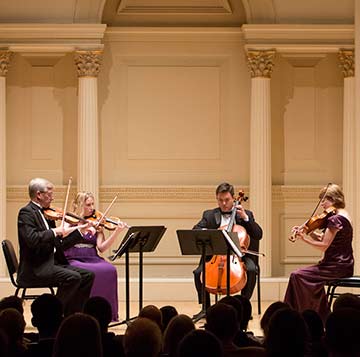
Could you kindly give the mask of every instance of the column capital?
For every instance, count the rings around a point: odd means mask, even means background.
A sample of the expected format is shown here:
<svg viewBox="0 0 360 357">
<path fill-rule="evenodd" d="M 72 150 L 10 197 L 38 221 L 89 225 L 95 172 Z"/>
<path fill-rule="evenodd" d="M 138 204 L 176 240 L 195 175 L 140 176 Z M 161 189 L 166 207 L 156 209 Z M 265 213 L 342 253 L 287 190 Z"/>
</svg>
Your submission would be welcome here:
<svg viewBox="0 0 360 357">
<path fill-rule="evenodd" d="M 252 78 L 259 77 L 270 78 L 272 73 L 274 63 L 274 59 L 276 51 L 274 50 L 247 50 L 247 62 Z"/>
<path fill-rule="evenodd" d="M 355 75 L 355 55 L 354 50 L 349 50 L 343 49 L 345 50 L 340 50 L 338 53 L 338 58 L 340 63 L 339 67 L 340 67 L 345 78 L 350 77 L 354 77 Z"/>
<path fill-rule="evenodd" d="M 102 60 L 102 50 L 94 50 L 92 51 L 75 51 L 75 55 L 74 59 L 77 70 L 78 77 L 86 77 L 84 76 L 93 77 L 97 77 L 99 73 Z"/>
<path fill-rule="evenodd" d="M 8 50 L 0 50 L 0 76 L 5 77 L 6 77 L 8 70 L 8 69 L 12 55 L 12 52 Z"/>
</svg>

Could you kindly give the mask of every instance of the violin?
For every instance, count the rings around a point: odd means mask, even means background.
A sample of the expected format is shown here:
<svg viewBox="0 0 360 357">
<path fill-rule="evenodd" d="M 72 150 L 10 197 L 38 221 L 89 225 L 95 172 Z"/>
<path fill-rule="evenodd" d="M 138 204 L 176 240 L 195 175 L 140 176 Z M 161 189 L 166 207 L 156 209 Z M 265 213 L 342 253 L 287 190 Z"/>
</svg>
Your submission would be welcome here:
<svg viewBox="0 0 360 357">
<path fill-rule="evenodd" d="M 315 230 L 317 229 L 321 229 L 325 228 L 326 221 L 329 216 L 336 213 L 336 208 L 334 207 L 329 207 L 320 214 L 318 215 L 314 215 L 311 217 L 304 223 L 299 227 L 293 233 L 289 238 L 290 241 L 295 242 L 297 239 L 297 234 L 301 232 L 306 233 L 304 234 L 309 234 Z"/>
<path fill-rule="evenodd" d="M 227 256 L 219 255 L 214 255 L 210 261 L 205 264 L 206 273 L 205 278 L 205 287 L 208 292 L 214 294 L 223 294 L 227 293 L 227 278 L 225 269 L 227 262 Z M 236 293 L 243 289 L 247 282 L 246 267 L 244 262 L 236 255 L 232 255 L 230 258 L 230 274 L 229 278 L 230 282 L 230 294 Z M 246 250 L 249 246 L 250 242 L 250 238 L 245 228 L 239 225 L 235 224 L 235 221 L 237 212 L 236 207 L 240 204 L 242 200 L 246 201 L 248 197 L 244 197 L 244 192 L 240 190 L 238 198 L 235 201 L 229 224 L 225 227 L 221 227 L 218 229 L 224 229 L 228 232 L 237 232 L 241 249 Z"/>
<path fill-rule="evenodd" d="M 43 210 L 43 213 L 46 219 L 53 220 L 62 220 L 64 219 L 68 224 L 73 225 L 78 225 L 79 223 L 83 223 L 87 221 L 83 219 L 82 218 L 77 216 L 70 213 L 65 213 L 65 217 L 64 215 L 64 211 L 62 209 L 54 207 L 50 207 L 48 208 Z"/>
<path fill-rule="evenodd" d="M 84 217 L 84 219 L 95 223 L 103 227 L 108 230 L 112 231 L 116 229 L 119 224 L 122 223 L 126 226 L 124 227 L 130 228 L 130 227 L 127 223 L 123 222 L 117 217 L 108 217 L 104 216 L 104 214 L 99 211 L 94 210 L 92 214 L 89 216 Z"/>
</svg>

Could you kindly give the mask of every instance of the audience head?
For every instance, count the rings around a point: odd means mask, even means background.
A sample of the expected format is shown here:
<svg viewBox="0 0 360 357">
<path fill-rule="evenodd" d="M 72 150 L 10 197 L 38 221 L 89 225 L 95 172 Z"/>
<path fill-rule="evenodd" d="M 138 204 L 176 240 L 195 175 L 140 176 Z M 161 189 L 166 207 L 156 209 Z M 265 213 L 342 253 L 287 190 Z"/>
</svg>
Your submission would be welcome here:
<svg viewBox="0 0 360 357">
<path fill-rule="evenodd" d="M 222 345 L 220 341 L 214 334 L 209 331 L 205 330 L 196 329 L 187 334 L 180 342 L 179 347 L 178 353 L 178 357 L 223 357 L 223 350 Z"/>
<path fill-rule="evenodd" d="M 148 305 L 144 307 L 143 307 L 139 313 L 138 317 L 142 317 L 147 318 L 151 320 L 157 324 L 162 331 L 162 317 L 160 309 L 157 306 L 153 305 Z"/>
<path fill-rule="evenodd" d="M 164 332 L 163 345 L 163 352 L 167 354 L 172 357 L 176 355 L 176 351 L 178 350 L 178 346 L 182 338 L 188 333 L 193 330 L 195 330 L 195 326 L 191 318 L 186 315 L 181 314 L 172 318 Z"/>
<path fill-rule="evenodd" d="M 160 328 L 157 323 L 147 318 L 139 317 L 131 323 L 127 328 L 124 337 L 124 348 L 126 357 L 137 357 L 142 356 L 153 357 L 157 357 L 161 350 L 162 340 L 162 334 Z"/>
<path fill-rule="evenodd" d="M 265 337 L 265 346 L 269 357 L 288 356 L 299 356 L 304 357 L 308 343 L 308 333 L 306 324 L 300 313 L 294 310 L 285 308 L 279 310 L 274 313 L 269 322 L 267 335 Z"/>
<path fill-rule="evenodd" d="M 76 313 L 65 318 L 61 324 L 55 339 L 53 354 L 53 357 L 77 357 L 81 356 L 94 357 L 103 357 L 101 335 L 99 325 L 95 318 L 86 314 L 80 313 Z"/>
<path fill-rule="evenodd" d="M 12 296 L 4 297 L 4 298 L 0 300 L 0 311 L 1 311 L 8 308 L 13 308 L 20 312 L 21 316 L 22 315 L 24 314 L 23 301 L 22 299 L 14 295 L 10 295 Z"/>
<path fill-rule="evenodd" d="M 90 297 L 85 304 L 84 309 L 84 313 L 92 316 L 98 321 L 101 331 L 106 332 L 108 328 L 108 326 L 112 319 L 112 310 L 111 305 L 104 297 L 96 296 L 94 297 Z"/>
<path fill-rule="evenodd" d="M 168 324 L 172 318 L 178 315 L 178 313 L 175 307 L 170 305 L 167 305 L 162 307 L 161 306 L 160 310 L 162 318 L 162 331 L 166 331 L 165 330 Z"/>
<path fill-rule="evenodd" d="M 260 321 L 260 326 L 264 333 L 265 338 L 266 337 L 268 328 L 269 322 L 273 314 L 277 311 L 285 308 L 289 309 L 291 307 L 286 303 L 281 301 L 277 301 L 273 303 L 269 305 L 269 306 L 264 313 Z"/>
<path fill-rule="evenodd" d="M 234 307 L 237 313 L 238 323 L 239 321 L 239 326 L 241 326 L 243 315 L 243 309 L 242 302 L 238 299 L 233 296 L 225 296 L 219 300 L 219 303 L 223 303 L 231 306 Z"/>
<path fill-rule="evenodd" d="M 350 293 L 344 293 L 339 296 L 334 302 L 333 307 L 333 311 L 335 311 L 341 308 L 353 308 L 359 310 L 360 310 L 360 298 L 354 294 Z"/>
<path fill-rule="evenodd" d="M 325 343 L 329 353 L 329 356 L 334 357 L 338 357 L 342 356 L 351 357 L 359 356 L 360 346 L 360 311 L 352 308 L 341 308 L 331 313 L 326 321 L 325 338 Z"/>
<path fill-rule="evenodd" d="M 63 318 L 63 307 L 61 302 L 55 295 L 49 294 L 43 294 L 36 298 L 31 305 L 32 321 L 33 326 L 37 328 L 41 337 L 55 337 L 57 331 L 60 325 Z"/>
<path fill-rule="evenodd" d="M 237 313 L 234 307 L 223 303 L 218 303 L 211 306 L 207 309 L 206 316 L 206 320 L 205 329 L 213 333 L 223 342 L 232 341 L 238 332 L 239 330 L 239 324 L 238 320 Z"/>
<path fill-rule="evenodd" d="M 240 295 L 235 295 L 234 297 L 240 301 L 242 305 L 243 309 L 242 319 L 241 321 L 240 328 L 242 331 L 246 331 L 248 327 L 248 325 L 252 315 L 252 306 L 250 300 L 244 296 Z"/>
<path fill-rule="evenodd" d="M 25 328 L 25 321 L 23 315 L 17 310 L 13 308 L 7 308 L 0 312 L 0 329 L 5 333 L 7 342 L 8 351 L 12 351 L 12 353 L 16 353 L 14 351 L 24 351 L 23 341 L 23 337 Z"/>
<path fill-rule="evenodd" d="M 317 341 L 321 339 L 324 334 L 324 328 L 322 320 L 320 316 L 316 311 L 309 309 L 305 310 L 301 313 L 301 314 L 308 328 L 308 330 L 310 337 L 313 341 Z"/>
<path fill-rule="evenodd" d="M 0 329 L 0 356 L 7 356 L 9 355 L 8 346 L 8 339 L 7 335 L 1 327 Z"/>
</svg>

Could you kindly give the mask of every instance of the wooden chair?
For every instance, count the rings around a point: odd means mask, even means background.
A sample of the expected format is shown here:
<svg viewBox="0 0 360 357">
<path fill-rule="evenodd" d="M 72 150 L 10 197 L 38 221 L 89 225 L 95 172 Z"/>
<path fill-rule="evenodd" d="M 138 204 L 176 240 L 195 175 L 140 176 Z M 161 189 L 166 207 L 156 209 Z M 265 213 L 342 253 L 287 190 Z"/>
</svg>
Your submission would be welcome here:
<svg viewBox="0 0 360 357">
<path fill-rule="evenodd" d="M 353 277 L 335 279 L 327 282 L 326 284 L 327 288 L 326 292 L 328 300 L 329 305 L 331 308 L 333 300 L 338 297 L 341 293 L 337 293 L 336 290 L 338 287 L 353 288 L 360 288 L 360 276 L 351 276 Z M 360 294 L 354 294 L 356 295 L 360 297 Z"/>
<path fill-rule="evenodd" d="M 19 263 L 13 246 L 11 242 L 7 239 L 2 241 L 2 248 L 10 278 L 12 283 L 16 290 L 14 296 L 18 296 L 21 289 L 22 289 L 21 298 L 25 300 L 28 299 L 28 300 L 37 298 L 40 294 L 34 295 L 36 294 L 26 294 L 26 290 L 32 288 L 46 288 L 50 289 L 51 294 L 55 295 L 54 287 L 50 286 L 39 285 L 29 286 L 24 286 L 17 283 L 15 276 L 17 274 Z"/>
</svg>

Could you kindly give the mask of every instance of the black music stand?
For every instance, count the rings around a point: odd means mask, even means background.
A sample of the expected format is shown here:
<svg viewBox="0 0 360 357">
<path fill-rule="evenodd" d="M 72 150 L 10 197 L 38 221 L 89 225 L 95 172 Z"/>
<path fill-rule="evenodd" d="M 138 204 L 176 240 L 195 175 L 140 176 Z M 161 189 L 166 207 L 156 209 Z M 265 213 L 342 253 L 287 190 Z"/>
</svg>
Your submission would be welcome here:
<svg viewBox="0 0 360 357">
<path fill-rule="evenodd" d="M 229 295 L 230 287 L 230 255 L 232 251 L 241 258 L 243 255 L 240 250 L 237 233 L 224 231 L 216 229 L 202 229 L 200 230 L 177 230 L 178 238 L 182 254 L 185 255 L 201 255 L 202 269 L 203 276 L 202 279 L 202 309 L 200 314 L 192 321 L 197 322 L 206 315 L 206 291 L 205 287 L 206 275 L 206 271 L 205 267 L 206 261 L 206 256 L 213 255 L 227 255 L 227 265 L 226 269 L 227 283 L 227 295 Z"/>
<path fill-rule="evenodd" d="M 143 302 L 143 252 L 153 252 L 157 246 L 161 238 L 166 230 L 166 226 L 134 226 L 130 228 L 120 244 L 118 249 L 113 251 L 114 255 L 108 258 L 112 261 L 121 257 L 125 252 L 125 268 L 126 312 L 126 318 L 121 322 L 113 324 L 108 327 L 113 327 L 125 323 L 126 323 L 134 318 L 130 318 L 130 290 L 129 286 L 130 264 L 129 253 L 132 252 L 139 253 L 139 312 L 142 308 Z"/>
</svg>

